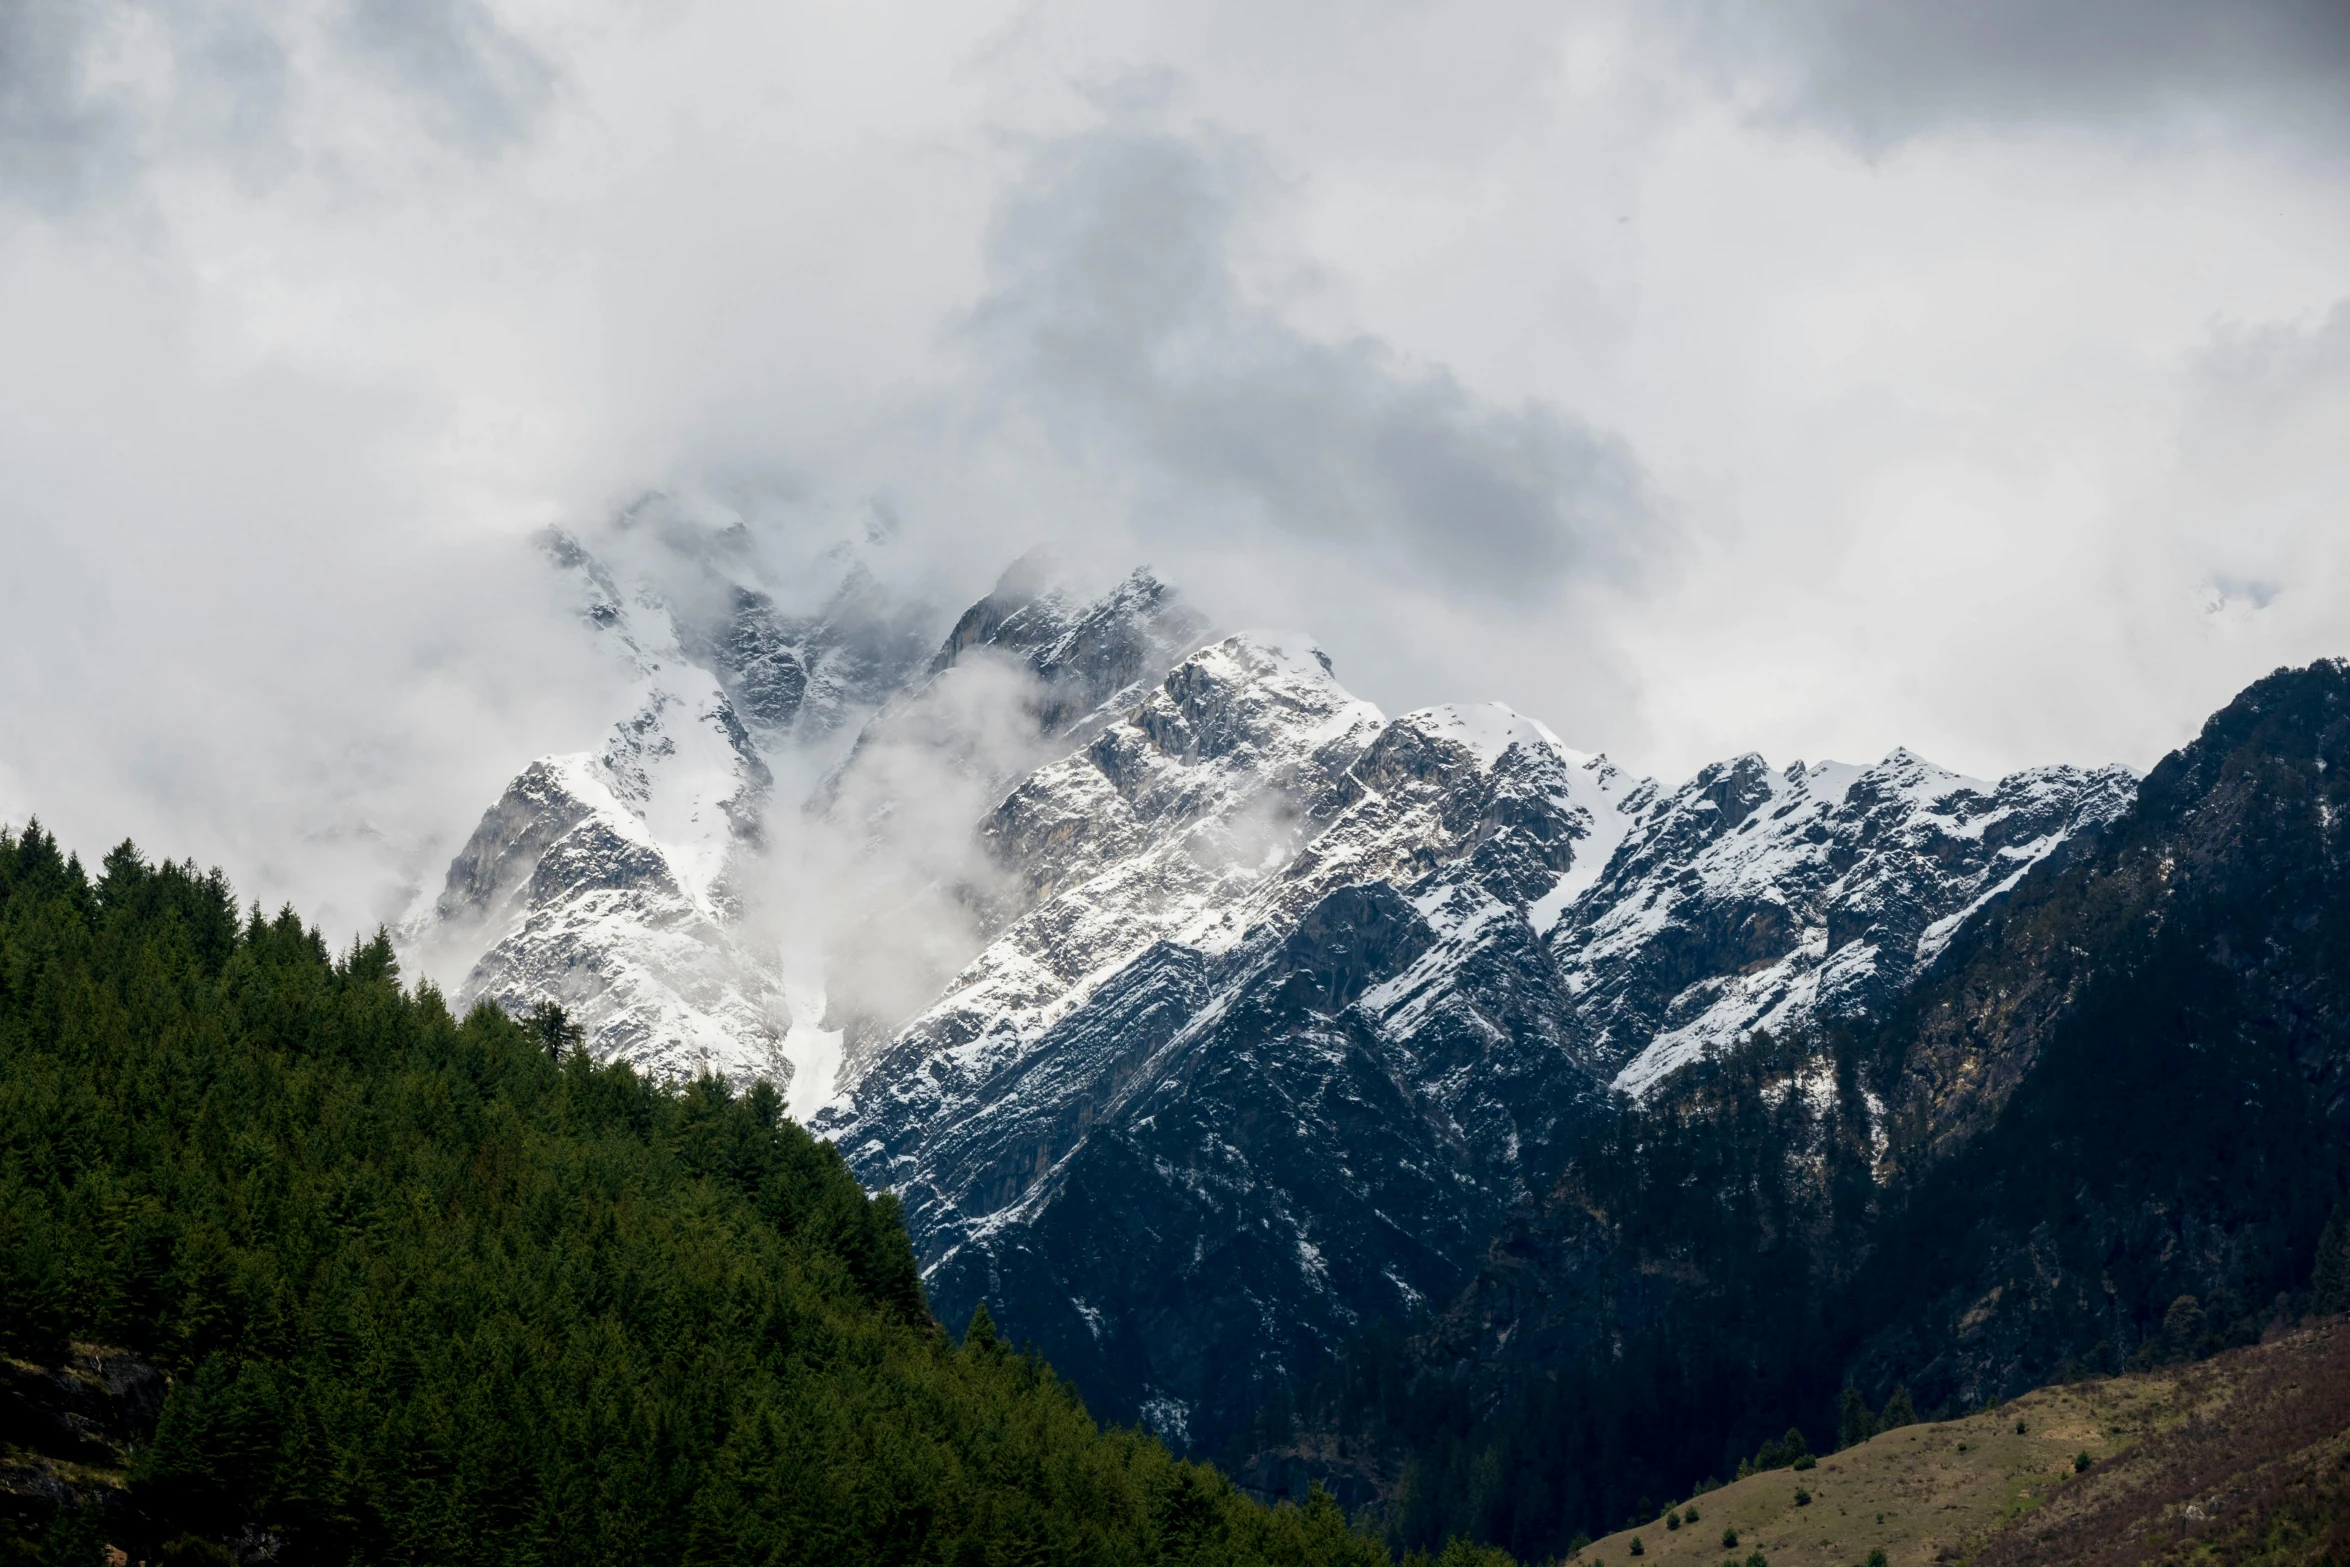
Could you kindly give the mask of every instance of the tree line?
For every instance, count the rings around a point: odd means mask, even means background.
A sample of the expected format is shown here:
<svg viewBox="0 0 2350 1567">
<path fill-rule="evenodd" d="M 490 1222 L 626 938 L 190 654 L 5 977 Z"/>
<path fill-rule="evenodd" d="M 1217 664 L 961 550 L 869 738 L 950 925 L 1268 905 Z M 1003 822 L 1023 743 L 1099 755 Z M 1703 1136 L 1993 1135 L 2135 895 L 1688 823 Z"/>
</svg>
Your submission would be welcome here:
<svg viewBox="0 0 2350 1567">
<path fill-rule="evenodd" d="M 0 1353 L 33 1365 L 60 1365 L 77 1343 L 117 1346 L 162 1368 L 169 1394 L 104 1510 L 0 1527 L 0 1558 L 90 1564 L 108 1544 L 137 1560 L 380 1563 L 1147 1563 L 1388 1564 L 1390 1555 L 1325 1496 L 1268 1508 L 1139 1431 L 1099 1429 L 1066 1384 L 979 1319 L 959 1342 L 932 1321 L 893 1197 L 864 1194 L 834 1151 L 785 1118 L 773 1087 L 657 1082 L 577 1050 L 559 1017 L 515 1021 L 486 1004 L 458 1016 L 430 984 L 405 987 L 384 934 L 337 953 L 293 912 L 242 911 L 220 873 L 147 860 L 126 842 L 92 876 L 36 824 L 0 835 Z"/>
</svg>

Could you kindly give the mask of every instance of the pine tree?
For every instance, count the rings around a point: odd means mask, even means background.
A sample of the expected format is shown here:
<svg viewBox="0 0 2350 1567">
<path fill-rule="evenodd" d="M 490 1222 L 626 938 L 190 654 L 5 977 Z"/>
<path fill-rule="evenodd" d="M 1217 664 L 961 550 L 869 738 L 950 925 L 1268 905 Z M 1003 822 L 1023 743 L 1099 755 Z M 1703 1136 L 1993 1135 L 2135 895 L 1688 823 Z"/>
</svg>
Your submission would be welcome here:
<svg viewBox="0 0 2350 1567">
<path fill-rule="evenodd" d="M 1909 1391 L 1905 1384 L 1898 1384 L 1889 1397 L 1877 1420 L 1878 1431 L 1888 1431 L 1915 1423 L 1917 1418 Z"/>
<path fill-rule="evenodd" d="M 2317 1248 L 2311 1290 L 2311 1311 L 2320 1316 L 2350 1311 L 2350 1220 L 2346 1220 L 2343 1208 L 2337 1204 L 2321 1235 Z"/>
<path fill-rule="evenodd" d="M 524 1028 L 546 1051 L 550 1058 L 559 1062 L 567 1050 L 578 1047 L 584 1041 L 584 1029 L 570 1019 L 564 1009 L 554 1001 L 542 1000 L 524 1021 Z"/>
<path fill-rule="evenodd" d="M 1839 1409 L 1838 1436 L 1839 1450 L 1856 1446 L 1874 1436 L 1878 1428 L 1876 1418 L 1857 1388 L 1848 1384 L 1842 1392 Z"/>
</svg>

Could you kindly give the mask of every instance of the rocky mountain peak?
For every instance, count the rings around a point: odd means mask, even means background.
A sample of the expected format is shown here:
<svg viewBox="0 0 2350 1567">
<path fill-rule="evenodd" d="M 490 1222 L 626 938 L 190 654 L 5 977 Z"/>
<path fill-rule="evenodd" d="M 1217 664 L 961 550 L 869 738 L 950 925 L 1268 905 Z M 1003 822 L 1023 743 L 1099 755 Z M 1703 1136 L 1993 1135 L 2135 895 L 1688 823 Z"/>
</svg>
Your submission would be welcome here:
<svg viewBox="0 0 2350 1567">
<path fill-rule="evenodd" d="M 1342 730 L 1376 718 L 1376 710 L 1356 700 L 1337 683 L 1326 655 L 1307 638 L 1295 633 L 1248 632 L 1233 636 L 1180 662 L 1138 710 L 1134 726 L 1163 757 L 1185 764 L 1212 763 L 1229 772 L 1289 766 L 1328 737 L 1322 731 L 1335 721 Z"/>
<path fill-rule="evenodd" d="M 909 774 L 956 775 L 992 797 L 1026 770 L 1090 738 L 1139 702 L 1205 631 L 1206 620 L 1146 567 L 1138 568 L 1100 597 L 1087 597 L 1041 551 L 1016 562 L 988 595 L 964 611 L 919 676 L 891 697 L 863 728 L 849 754 L 816 791 L 816 805 L 828 813 L 852 810 L 873 826 L 893 812 Z"/>
<path fill-rule="evenodd" d="M 1449 1297 L 1508 1212 L 1552 1189 L 1577 1135 L 1691 1063 L 1767 1032 L 1878 1015 L 2035 865 L 2060 863 L 2130 804 L 2129 774 L 2056 767 L 1974 781 L 1899 749 L 1870 767 L 1732 757 L 1669 789 L 1572 747 L 1503 704 L 1448 704 L 1390 717 L 1348 691 L 1310 637 L 1268 630 L 1205 640 L 1205 620 L 1147 568 L 1087 592 L 1042 557 L 1022 561 L 898 671 L 809 805 L 876 912 L 835 942 L 803 1019 L 782 1015 L 774 955 L 748 951 L 726 889 L 760 851 L 725 802 L 756 798 L 816 731 L 809 717 L 826 677 L 848 713 L 854 650 L 881 646 L 864 633 L 780 616 L 758 586 L 729 577 L 721 614 L 681 611 L 575 551 L 587 616 L 639 660 L 643 697 L 603 750 L 526 768 L 452 869 L 443 924 L 497 937 L 469 983 L 501 997 L 547 993 L 651 1020 L 647 1037 L 690 1038 L 700 1025 L 739 1040 L 729 1070 L 791 1073 L 783 1029 L 816 1028 L 830 1051 L 789 1099 L 872 1186 L 897 1188 L 938 1309 L 955 1318 L 979 1301 L 1078 1380 L 1099 1412 L 1209 1441 L 1361 1324 Z M 686 1059 L 639 1041 L 627 1049 L 662 1070 Z M 917 924 L 920 962 L 888 967 Z"/>
<path fill-rule="evenodd" d="M 1146 686 L 1205 632 L 1205 621 L 1147 566 L 1136 568 L 1104 594 L 1090 595 L 1065 576 L 1050 553 L 1033 552 L 1010 567 L 991 592 L 964 612 L 932 658 L 926 674 L 938 677 L 977 649 L 1023 663 L 1042 686 L 1033 703 L 1039 729 L 1048 735 L 1065 732 L 1120 695 Z"/>
<path fill-rule="evenodd" d="M 601 749 L 539 758 L 526 766 L 484 816 L 452 862 L 439 894 L 402 924 L 401 941 L 415 967 L 439 978 L 461 1005 L 487 998 L 518 1013 L 546 999 L 563 1004 L 583 1027 L 590 1049 L 674 1074 L 707 1069 L 786 1076 L 778 1050 L 789 1022 L 771 962 L 734 938 L 738 870 L 757 846 L 773 776 L 717 671 L 687 654 L 677 615 L 649 582 L 629 585 L 572 536 L 553 531 L 542 541 L 582 619 L 628 675 L 629 712 L 607 732 Z"/>
<path fill-rule="evenodd" d="M 1937 954 L 1953 930 L 2007 890 L 2034 864 L 2115 819 L 2134 798 L 2134 778 L 2124 769 L 2038 768 L 1992 783 L 1963 777 L 1899 748 L 1869 768 L 1823 763 L 1774 771 L 1756 755 L 1710 767 L 1660 801 L 1632 832 L 1590 894 L 1552 932 L 1552 944 L 1578 996 L 1577 1011 L 1595 1051 L 1620 1057 L 1617 1086 L 1637 1094 L 1706 1051 L 1727 1049 L 1757 1030 L 1781 1031 L 1810 1022 L 1850 1019 L 1880 1010 Z"/>
</svg>

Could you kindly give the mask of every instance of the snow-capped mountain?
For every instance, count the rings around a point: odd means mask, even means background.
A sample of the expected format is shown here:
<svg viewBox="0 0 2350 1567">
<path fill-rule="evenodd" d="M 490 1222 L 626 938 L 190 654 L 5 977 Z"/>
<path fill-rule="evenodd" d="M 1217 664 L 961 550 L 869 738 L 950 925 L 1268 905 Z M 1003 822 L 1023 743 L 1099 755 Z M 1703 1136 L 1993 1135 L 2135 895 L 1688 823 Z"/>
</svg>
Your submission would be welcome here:
<svg viewBox="0 0 2350 1567">
<path fill-rule="evenodd" d="M 615 540 L 634 547 L 636 570 L 628 575 L 563 532 L 543 540 L 579 620 L 628 677 L 628 710 L 594 749 L 533 760 L 482 818 L 433 899 L 402 925 L 401 942 L 416 967 L 441 979 L 462 1005 L 486 998 L 518 1012 L 552 999 L 584 1026 L 589 1050 L 666 1076 L 708 1071 L 787 1084 L 811 1049 L 824 1060 L 792 1102 L 812 1110 L 828 1092 L 840 1049 L 821 988 L 792 995 L 770 925 L 744 916 L 794 870 L 764 854 L 778 778 L 824 776 L 818 807 L 868 813 L 858 826 L 884 838 L 881 820 L 956 774 L 987 797 L 1039 760 L 1055 737 L 1091 731 L 1188 649 L 1203 623 L 1147 570 L 1134 572 L 1097 600 L 1083 597 L 1042 556 L 1023 560 L 939 642 L 938 618 L 920 604 L 896 602 L 853 556 L 832 560 L 833 585 L 814 614 L 787 615 L 763 585 L 742 529 L 701 527 L 656 496 L 622 514 Z M 967 839 L 972 810 L 953 823 L 955 841 Z"/>
<path fill-rule="evenodd" d="M 595 1049 L 663 1070 L 791 1077 L 791 1109 L 837 1143 L 868 1185 L 898 1189 L 939 1312 L 954 1320 L 982 1299 L 1012 1335 L 1033 1339 L 1106 1417 L 1147 1419 L 1175 1439 L 1214 1443 L 1366 1323 L 1451 1299 L 1510 1212 L 1546 1193 L 1577 1133 L 1710 1050 L 1882 1012 L 2033 865 L 2065 858 L 2130 806 L 2126 771 L 2042 768 L 1983 783 L 1898 751 L 1873 767 L 1725 761 L 1665 790 L 1495 704 L 1387 715 L 1349 692 L 1303 633 L 1248 633 L 1198 645 L 1206 622 L 1147 571 L 1087 594 L 1041 559 L 1024 560 L 949 627 L 920 632 L 853 569 L 820 615 L 790 619 L 718 545 L 688 591 L 628 587 L 571 541 L 553 546 L 588 620 L 634 673 L 633 709 L 597 749 L 531 763 L 486 816 L 410 940 L 462 965 L 461 998 L 559 999 L 590 1023 Z M 746 886 L 855 899 L 816 965 L 826 983 L 784 999 L 788 958 L 742 917 Z M 761 844 L 782 810 L 843 847 L 826 887 L 781 887 Z M 807 803 L 772 798 L 783 776 L 817 780 Z"/>
<path fill-rule="evenodd" d="M 2037 767 L 1991 783 L 1959 776 L 1900 749 L 1866 769 L 1828 763 L 1775 770 L 1754 754 L 1708 767 L 1646 812 L 1595 886 L 1561 910 L 1548 938 L 1575 999 L 1572 1010 L 1593 1059 L 1622 1060 L 1614 1085 L 1637 1094 L 1708 1049 L 1727 1049 L 1756 1031 L 1854 1019 L 1880 1010 L 1937 954 L 1967 917 L 2016 884 L 2029 868 L 2119 818 L 2135 796 L 2135 778 L 2124 768 Z"/>
<path fill-rule="evenodd" d="M 1596 1087 L 1543 1025 L 1560 1001 L 1523 908 L 1606 861 L 1643 787 L 1502 707 L 1441 708 L 1390 721 L 1339 686 L 1321 652 L 1295 634 L 1230 638 L 1183 661 L 1149 699 L 1081 752 L 1026 779 L 984 823 L 983 835 L 1022 875 L 1026 909 L 931 1008 L 870 1062 L 843 1103 L 817 1119 L 867 1179 L 902 1190 L 939 1306 L 951 1316 L 983 1297 L 1042 1345 L 1106 1412 L 1144 1415 L 1172 1436 L 1208 1437 L 1363 1320 L 1447 1294 L 1512 1195 L 1518 1153 Z M 1521 940 L 1487 928 L 1514 917 Z"/>
<path fill-rule="evenodd" d="M 1899 751 L 1873 769 L 1722 763 L 1668 794 L 1498 705 L 1437 708 L 1390 720 L 1340 687 L 1326 658 L 1301 636 L 1249 634 L 1203 649 L 1093 743 L 1019 782 L 979 829 L 1017 889 L 1006 927 L 816 1120 L 868 1182 L 900 1189 L 938 1307 L 951 1319 L 981 1300 L 1077 1379 L 1104 1414 L 1147 1417 L 1171 1436 L 1213 1441 L 1355 1327 L 1452 1293 L 1505 1212 L 1548 1178 L 1561 1130 L 1699 1053 L 1752 1032 L 1860 1016 L 1892 999 L 1971 911 L 2129 803 L 2128 774 L 2045 768 L 1992 785 L 1957 777 Z"/>
<path fill-rule="evenodd" d="M 569 537 L 557 534 L 546 543 L 581 616 L 628 673 L 632 709 L 593 751 L 537 758 L 512 781 L 455 858 L 438 897 L 404 926 L 403 941 L 426 972 L 448 975 L 461 1004 L 488 998 L 518 1013 L 545 999 L 561 1003 L 582 1026 L 591 1049 L 675 1074 L 710 1069 L 786 1074 L 779 1046 L 790 1023 L 773 960 L 735 937 L 737 898 L 729 880 L 758 831 L 772 776 L 715 670 L 686 657 L 669 607 L 647 588 L 625 593 L 613 574 Z"/>
<path fill-rule="evenodd" d="M 776 782 L 768 760 L 794 744 L 815 745 L 872 710 L 918 666 L 928 647 L 924 611 L 894 604 L 858 561 L 836 560 L 833 585 L 814 615 L 789 616 L 760 585 L 742 530 L 695 527 L 658 496 L 625 512 L 615 535 L 642 557 L 627 574 L 558 529 L 541 540 L 572 609 L 597 645 L 627 676 L 627 711 L 593 749 L 538 758 L 519 772 L 455 858 L 439 893 L 402 925 L 402 944 L 421 971 L 440 977 L 462 1005 L 488 999 L 517 1012 L 551 999 L 566 1008 L 599 1058 L 625 1058 L 658 1075 L 792 1076 L 785 1043 L 794 1024 L 778 953 L 742 923 Z"/>
</svg>

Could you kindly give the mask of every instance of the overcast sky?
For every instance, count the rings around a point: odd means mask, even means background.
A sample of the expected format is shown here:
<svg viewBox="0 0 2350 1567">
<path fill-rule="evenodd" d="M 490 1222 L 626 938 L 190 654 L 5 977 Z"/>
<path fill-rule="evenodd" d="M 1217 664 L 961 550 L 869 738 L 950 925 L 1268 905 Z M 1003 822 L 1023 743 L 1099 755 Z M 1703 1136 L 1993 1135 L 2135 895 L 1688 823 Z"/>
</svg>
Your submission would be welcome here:
<svg viewBox="0 0 2350 1567">
<path fill-rule="evenodd" d="M 1429 4 L 552 4 L 545 0 L 8 0 L 0 5 L 0 821 L 37 812 L 84 848 L 130 833 L 351 927 L 437 865 L 523 759 L 590 744 L 610 718 L 608 685 L 535 587 L 531 529 L 593 521 L 650 485 L 737 506 L 792 555 L 882 515 L 937 592 L 975 596 L 1012 555 L 1047 539 L 1160 565 L 1224 622 L 1312 630 L 1352 687 L 1388 707 L 1499 697 L 1637 768 L 1674 778 L 1724 754 L 1871 760 L 1898 743 L 1978 774 L 2046 760 L 2151 762 L 2258 673 L 2350 649 L 2350 17 L 2343 0 Z"/>
</svg>

